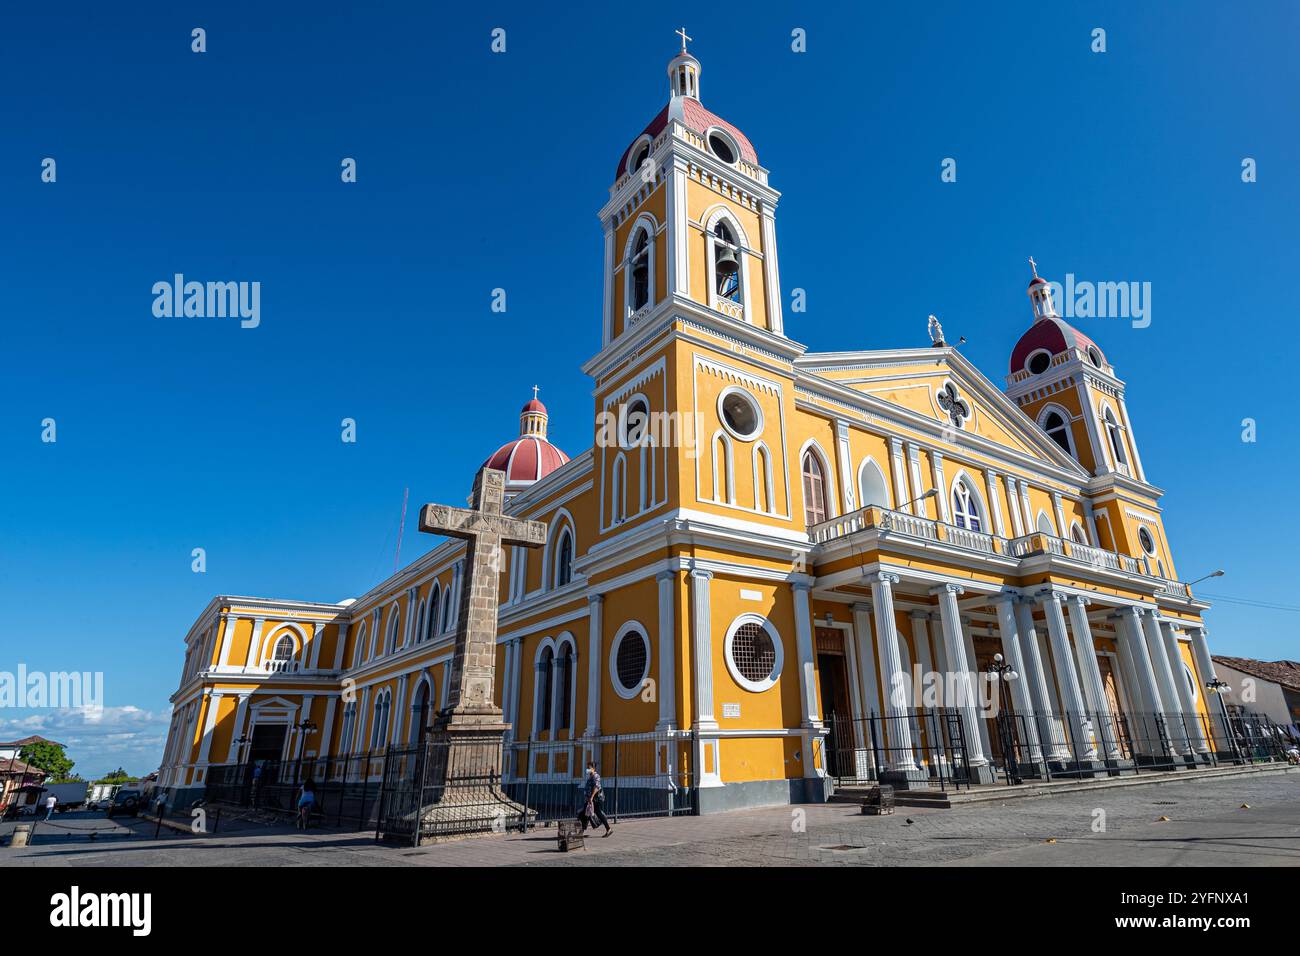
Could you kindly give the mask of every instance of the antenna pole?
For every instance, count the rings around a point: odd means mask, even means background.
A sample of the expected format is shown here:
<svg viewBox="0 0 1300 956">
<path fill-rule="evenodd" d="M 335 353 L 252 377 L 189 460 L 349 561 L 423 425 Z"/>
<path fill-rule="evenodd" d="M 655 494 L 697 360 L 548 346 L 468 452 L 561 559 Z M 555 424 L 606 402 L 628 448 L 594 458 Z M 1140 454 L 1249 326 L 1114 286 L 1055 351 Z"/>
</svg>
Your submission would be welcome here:
<svg viewBox="0 0 1300 956">
<path fill-rule="evenodd" d="M 400 553 L 408 500 L 409 494 L 409 487 L 403 489 L 404 491 L 401 518 L 399 525 L 399 533 L 397 539 L 397 544 L 394 563 L 394 573 L 398 570 L 400 562 Z"/>
</svg>

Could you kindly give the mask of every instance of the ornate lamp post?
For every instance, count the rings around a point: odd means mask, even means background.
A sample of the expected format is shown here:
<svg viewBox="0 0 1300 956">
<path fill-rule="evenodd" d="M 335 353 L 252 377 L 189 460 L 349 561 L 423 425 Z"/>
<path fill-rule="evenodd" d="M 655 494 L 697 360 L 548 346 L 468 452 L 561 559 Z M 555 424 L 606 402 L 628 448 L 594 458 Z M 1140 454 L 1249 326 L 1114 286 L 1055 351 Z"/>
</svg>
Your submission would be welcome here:
<svg viewBox="0 0 1300 956">
<path fill-rule="evenodd" d="M 1240 753 L 1225 702 L 1224 695 L 1231 691 L 1230 685 L 1221 679 L 1216 677 L 1206 682 L 1206 689 L 1219 699 L 1221 709 L 1223 724 L 1231 746 L 1235 761 L 1240 762 Z"/>
<path fill-rule="evenodd" d="M 1018 679 L 1019 675 L 1010 664 L 1004 661 L 1003 654 L 995 653 L 993 660 L 986 670 L 994 681 L 998 681 L 999 697 L 999 709 L 998 722 L 1001 744 L 1008 778 L 1012 784 L 1021 784 L 1023 781 L 1019 773 L 1018 764 L 1015 753 L 1015 738 L 1011 722 L 1015 716 L 1008 703 L 1004 702 L 1003 693 L 1006 681 Z"/>
</svg>

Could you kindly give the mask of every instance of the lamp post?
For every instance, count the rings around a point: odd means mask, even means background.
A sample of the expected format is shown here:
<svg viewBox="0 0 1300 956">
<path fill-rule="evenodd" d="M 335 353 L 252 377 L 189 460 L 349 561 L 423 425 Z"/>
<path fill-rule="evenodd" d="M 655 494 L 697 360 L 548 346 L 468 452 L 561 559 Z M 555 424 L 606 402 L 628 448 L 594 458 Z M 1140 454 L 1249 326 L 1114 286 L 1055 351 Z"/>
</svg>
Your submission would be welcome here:
<svg viewBox="0 0 1300 956">
<path fill-rule="evenodd" d="M 902 510 L 915 503 L 923 501 L 930 498 L 936 497 L 938 493 L 937 489 L 933 488 L 920 495 L 899 505 L 896 510 Z"/>
<path fill-rule="evenodd" d="M 1209 579 L 1223 576 L 1226 572 L 1222 569 L 1219 569 L 1187 583 L 1188 588 L 1189 587 L 1202 581 Z"/>
<path fill-rule="evenodd" d="M 1218 698 L 1220 703 L 1224 728 L 1232 748 L 1235 762 L 1240 762 L 1240 753 L 1227 709 L 1224 695 L 1232 690 L 1229 684 L 1218 677 L 1214 677 L 1206 682 L 1206 689 Z M 1216 574 L 1222 574 L 1221 570 Z"/>
<path fill-rule="evenodd" d="M 999 713 L 997 718 L 1006 770 L 1010 783 L 1018 785 L 1022 783 L 1015 752 L 1014 735 L 1011 723 L 1014 715 L 1010 708 L 1003 703 L 1003 689 L 1006 681 L 1018 679 L 1019 675 L 1010 664 L 1005 662 L 1002 654 L 999 652 L 994 655 L 993 660 L 986 669 L 992 679 L 998 682 Z"/>
</svg>

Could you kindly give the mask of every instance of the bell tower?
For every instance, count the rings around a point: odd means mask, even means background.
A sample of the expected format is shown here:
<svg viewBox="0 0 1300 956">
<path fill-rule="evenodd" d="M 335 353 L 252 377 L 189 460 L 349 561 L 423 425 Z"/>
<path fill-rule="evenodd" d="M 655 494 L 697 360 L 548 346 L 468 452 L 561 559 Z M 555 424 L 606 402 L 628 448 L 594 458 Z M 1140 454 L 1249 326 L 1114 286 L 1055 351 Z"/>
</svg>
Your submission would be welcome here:
<svg viewBox="0 0 1300 956">
<path fill-rule="evenodd" d="M 754 145 L 742 131 L 705 107 L 701 100 L 701 61 L 686 47 L 691 38 L 680 28 L 681 49 L 668 61 L 669 99 L 659 112 L 628 145 L 618 163 L 608 203 L 600 211 L 605 240 L 602 350 L 679 305 L 700 311 L 708 318 L 784 338 L 774 218 L 779 194 L 768 185 L 768 171 L 760 165 Z"/>
</svg>

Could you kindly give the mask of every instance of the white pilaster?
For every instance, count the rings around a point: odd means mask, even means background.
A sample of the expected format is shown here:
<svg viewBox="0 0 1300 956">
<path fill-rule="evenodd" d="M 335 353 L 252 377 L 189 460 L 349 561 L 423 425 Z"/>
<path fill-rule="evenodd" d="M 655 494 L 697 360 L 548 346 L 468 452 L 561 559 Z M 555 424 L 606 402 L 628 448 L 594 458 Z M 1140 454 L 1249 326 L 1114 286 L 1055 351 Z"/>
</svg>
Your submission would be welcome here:
<svg viewBox="0 0 1300 956">
<path fill-rule="evenodd" d="M 675 650 L 676 643 L 675 628 L 675 592 L 677 577 L 676 572 L 663 572 L 657 576 L 658 588 L 658 631 L 659 653 L 658 663 L 659 677 L 659 717 L 656 726 L 657 730 L 673 729 L 676 725 Z"/>
<path fill-rule="evenodd" d="M 935 498 L 936 508 L 938 519 L 945 523 L 951 523 L 946 481 L 944 475 L 944 461 L 943 456 L 940 452 L 931 450 L 930 455 L 933 475 L 934 485 L 938 492 Z"/>
<path fill-rule="evenodd" d="M 1006 526 L 1003 516 L 1000 500 L 997 489 L 997 472 L 989 468 L 986 472 L 986 488 L 990 507 L 997 535 L 1001 537 L 1006 537 Z"/>
<path fill-rule="evenodd" d="M 587 687 L 587 724 L 585 732 L 586 736 L 599 736 L 601 689 L 600 671 L 602 659 L 603 607 L 603 596 L 599 594 L 589 595 L 589 635 L 587 659 L 588 666 Z"/>
<path fill-rule="evenodd" d="M 1210 749 L 1190 689 L 1186 680 L 1180 646 L 1173 624 L 1168 621 L 1161 621 L 1160 627 L 1164 641 L 1165 651 L 1168 658 L 1181 709 L 1186 718 L 1184 726 L 1189 736 L 1189 746 L 1198 753 L 1208 753 Z"/>
<path fill-rule="evenodd" d="M 1075 595 L 1068 598 L 1070 629 L 1073 635 L 1075 651 L 1087 703 L 1096 723 L 1094 730 L 1109 759 L 1118 759 L 1120 755 L 1117 735 L 1097 660 L 1096 649 L 1086 611 L 1089 602 L 1086 597 Z"/>
<path fill-rule="evenodd" d="M 1097 751 L 1090 727 L 1085 726 L 1086 708 L 1070 643 L 1067 634 L 1065 619 L 1061 604 L 1065 597 L 1062 593 L 1048 589 L 1039 593 L 1040 605 L 1044 611 L 1065 717 L 1069 724 L 1072 738 L 1072 756 L 1076 753 L 1080 759 L 1096 759 Z"/>
<path fill-rule="evenodd" d="M 761 220 L 766 292 L 765 297 L 767 305 L 769 328 L 774 334 L 783 335 L 783 307 L 780 282 L 777 245 L 775 237 L 774 208 L 769 203 L 764 203 L 761 208 Z"/>
<path fill-rule="evenodd" d="M 909 490 L 902 443 L 899 439 L 891 436 L 889 440 L 890 454 L 894 485 L 894 494 L 893 503 L 895 508 L 911 513 L 913 509 L 909 503 L 905 509 L 900 506 L 911 501 L 913 495 Z"/>
<path fill-rule="evenodd" d="M 1155 676 L 1161 699 L 1171 746 L 1176 754 L 1187 754 L 1190 750 L 1190 742 L 1184 730 L 1180 710 L 1180 699 L 1163 642 L 1158 614 L 1156 608 L 1143 608 L 1139 614 L 1142 632 Z"/>
<path fill-rule="evenodd" d="M 245 672 L 253 671 L 258 661 L 258 656 L 265 622 L 264 618 L 259 617 L 254 620 L 244 667 Z"/>
</svg>

